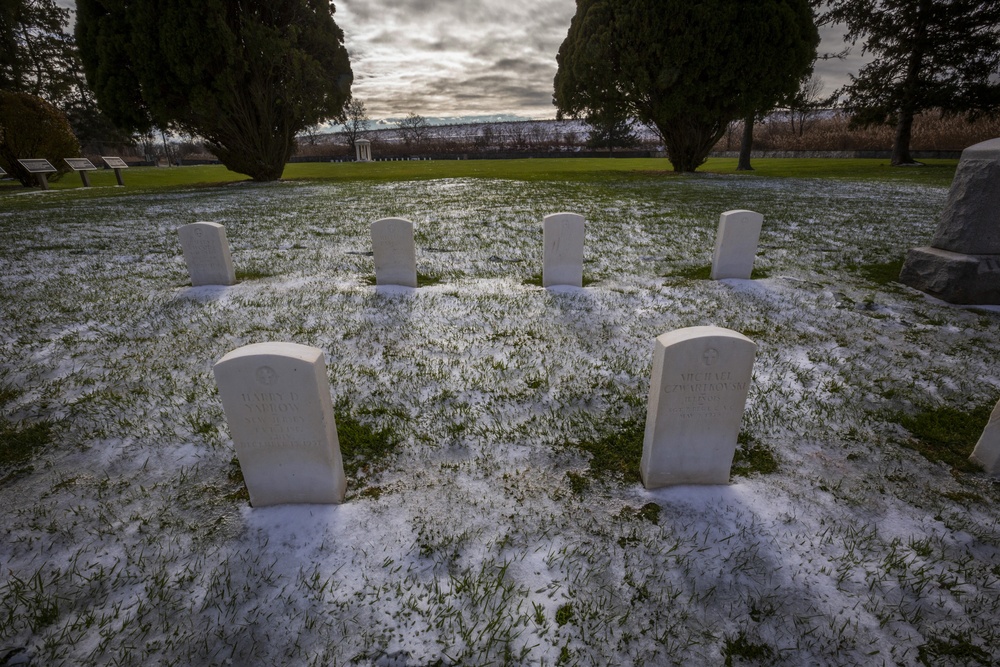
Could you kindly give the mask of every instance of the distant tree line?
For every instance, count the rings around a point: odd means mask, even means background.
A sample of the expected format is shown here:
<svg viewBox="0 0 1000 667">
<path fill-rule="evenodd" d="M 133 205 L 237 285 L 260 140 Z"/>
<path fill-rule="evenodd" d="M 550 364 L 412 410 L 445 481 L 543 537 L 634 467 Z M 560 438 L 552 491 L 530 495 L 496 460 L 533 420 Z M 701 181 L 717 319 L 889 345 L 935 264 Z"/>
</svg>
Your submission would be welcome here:
<svg viewBox="0 0 1000 667">
<path fill-rule="evenodd" d="M 576 0 L 576 11 L 558 53 L 553 99 L 559 115 L 587 120 L 589 148 L 615 150 L 635 146 L 637 127 L 654 128 L 676 171 L 696 170 L 711 149 L 740 122 L 747 169 L 755 123 L 775 108 L 786 108 L 802 134 L 819 85 L 812 73 L 815 60 L 842 54 L 817 54 L 818 25 L 837 23 L 845 26 L 847 40 L 873 59 L 833 96 L 851 116 L 853 127 L 893 126 L 893 164 L 910 164 L 914 119 L 930 112 L 971 121 L 1000 113 L 1000 2 L 989 0 Z M 352 70 L 331 2 L 321 0 L 78 0 L 74 33 L 67 32 L 68 11 L 51 0 L 4 0 L 0 5 L 0 165 L 17 174 L 16 157 L 64 157 L 80 149 L 64 142 L 70 135 L 87 147 L 128 142 L 151 154 L 159 144 L 169 151 L 168 133 L 179 133 L 206 147 L 230 168 L 259 180 L 277 179 L 300 139 L 316 144 L 318 126 L 332 119 L 342 124 L 351 146 L 370 127 L 363 102 L 351 98 Z M 483 151 L 546 144 L 526 125 L 483 127 L 469 141 Z M 425 119 L 412 111 L 398 123 L 401 142 L 408 151 L 435 141 Z"/>
<path fill-rule="evenodd" d="M 734 120 L 743 119 L 743 143 L 748 164 L 754 121 L 778 106 L 794 108 L 808 96 L 818 40 L 817 24 L 840 23 L 847 27 L 846 39 L 874 58 L 836 94 L 852 117 L 855 126 L 895 125 L 893 165 L 913 164 L 909 151 L 914 115 L 933 109 L 942 114 L 973 119 L 1000 113 L 1000 2 L 992 0 L 699 0 L 577 0 L 577 10 L 557 57 L 558 70 L 554 83 L 554 102 L 561 114 L 586 118 L 609 135 L 627 118 L 636 118 L 658 130 L 676 171 L 695 170 Z"/>
<path fill-rule="evenodd" d="M 613 152 L 628 148 L 650 151 L 661 149 L 658 137 L 651 137 L 647 131 L 642 136 L 634 135 L 627 146 L 618 145 L 608 146 L 595 139 L 594 131 L 574 122 L 564 129 L 555 121 L 510 121 L 431 126 L 425 122 L 417 135 L 404 121 L 396 128 L 366 129 L 357 132 L 356 126 L 345 126 L 339 131 L 313 135 L 314 141 L 300 149 L 300 155 L 353 157 L 355 140 L 362 138 L 371 141 L 375 157 L 442 156 L 487 156 L 505 153 L 567 153 L 583 151 Z"/>
</svg>

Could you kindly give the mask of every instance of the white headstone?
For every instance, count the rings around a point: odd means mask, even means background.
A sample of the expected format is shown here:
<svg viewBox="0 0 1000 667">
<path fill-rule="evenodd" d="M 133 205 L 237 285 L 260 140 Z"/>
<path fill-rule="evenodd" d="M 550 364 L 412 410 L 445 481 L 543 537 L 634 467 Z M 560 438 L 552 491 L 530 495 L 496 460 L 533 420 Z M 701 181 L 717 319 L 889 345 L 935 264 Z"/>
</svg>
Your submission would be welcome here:
<svg viewBox="0 0 1000 667">
<path fill-rule="evenodd" d="M 663 334 L 656 339 L 655 345 L 640 473 L 647 489 L 683 484 L 728 484 L 757 347 L 750 339 L 735 331 L 713 326 L 684 328 Z"/>
<path fill-rule="evenodd" d="M 721 214 L 712 261 L 711 279 L 716 280 L 731 278 L 750 279 L 764 216 L 755 212 L 746 210 L 733 210 Z"/>
<path fill-rule="evenodd" d="M 386 218 L 372 222 L 371 229 L 377 285 L 398 285 L 412 287 L 417 287 L 414 235 L 414 227 L 411 221 L 399 218 Z"/>
<path fill-rule="evenodd" d="M 991 414 L 989 421 L 986 426 L 969 459 L 979 464 L 991 475 L 1000 474 L 1000 402 L 997 403 Z"/>
<path fill-rule="evenodd" d="M 585 218 L 577 214 L 564 212 L 545 216 L 543 220 L 543 286 L 564 285 L 582 287 L 583 263 L 585 232 Z"/>
<path fill-rule="evenodd" d="M 193 286 L 210 285 L 232 285 L 236 282 L 234 270 L 225 229 L 221 224 L 210 222 L 197 222 L 181 226 L 178 231 L 185 260 Z"/>
<path fill-rule="evenodd" d="M 242 473 L 254 507 L 298 503 L 330 504 L 344 502 L 346 484 L 323 353 L 320 349 L 292 343 L 269 342 L 244 346 L 225 355 L 214 366 L 215 377 Z"/>
</svg>

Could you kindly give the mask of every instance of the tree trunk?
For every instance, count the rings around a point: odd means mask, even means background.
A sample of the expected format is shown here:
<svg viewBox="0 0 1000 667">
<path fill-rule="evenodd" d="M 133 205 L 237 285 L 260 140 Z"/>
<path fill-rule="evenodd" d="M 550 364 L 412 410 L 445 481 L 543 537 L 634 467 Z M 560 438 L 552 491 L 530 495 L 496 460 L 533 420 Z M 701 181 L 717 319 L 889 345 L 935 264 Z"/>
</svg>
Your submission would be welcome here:
<svg viewBox="0 0 1000 667">
<path fill-rule="evenodd" d="M 750 171 L 754 170 L 751 164 L 751 154 L 753 142 L 753 135 L 754 115 L 750 114 L 744 121 L 743 133 L 742 137 L 739 157 L 737 171 Z"/>
<path fill-rule="evenodd" d="M 895 166 L 919 164 L 911 157 L 909 148 L 912 135 L 912 127 L 914 115 L 912 111 L 908 110 L 903 110 L 899 115 L 899 119 L 897 123 L 891 159 L 891 165 Z"/>
<path fill-rule="evenodd" d="M 689 119 L 672 118 L 655 124 L 666 148 L 668 158 L 676 172 L 693 172 L 706 161 L 708 154 L 725 133 L 726 124 L 712 123 L 703 124 Z"/>
<path fill-rule="evenodd" d="M 891 165 L 896 166 L 919 164 L 910 155 L 910 147 L 913 119 L 918 106 L 917 99 L 921 85 L 920 78 L 927 39 L 918 39 L 914 43 L 913 49 L 908 58 L 907 67 L 901 93 L 901 101 L 892 152 Z M 914 27 L 915 34 L 919 36 L 926 34 L 927 17 L 932 8 L 929 0 L 921 0 L 918 4 Z"/>
</svg>

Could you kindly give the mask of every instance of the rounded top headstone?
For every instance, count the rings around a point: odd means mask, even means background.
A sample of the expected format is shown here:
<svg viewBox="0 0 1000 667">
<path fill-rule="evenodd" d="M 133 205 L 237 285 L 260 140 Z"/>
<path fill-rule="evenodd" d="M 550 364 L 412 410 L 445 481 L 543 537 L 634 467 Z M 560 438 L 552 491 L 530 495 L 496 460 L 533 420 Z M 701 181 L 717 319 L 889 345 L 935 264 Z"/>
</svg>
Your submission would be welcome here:
<svg viewBox="0 0 1000 667">
<path fill-rule="evenodd" d="M 714 326 L 695 326 L 678 329 L 668 332 L 658 336 L 658 340 L 665 346 L 674 344 L 694 339 L 703 338 L 707 336 L 714 336 L 722 338 L 727 338 L 749 343 L 756 348 L 756 344 L 751 339 L 740 333 L 730 329 Z"/>
<path fill-rule="evenodd" d="M 243 346 L 228 353 L 216 363 L 220 364 L 245 357 L 268 355 L 297 359 L 309 363 L 313 363 L 323 356 L 323 351 L 319 348 L 288 342 L 265 342 Z"/>
<path fill-rule="evenodd" d="M 183 225 L 179 228 L 180 230 L 201 228 L 224 229 L 224 227 L 221 223 L 206 221 L 199 221 L 191 223 Z"/>
</svg>

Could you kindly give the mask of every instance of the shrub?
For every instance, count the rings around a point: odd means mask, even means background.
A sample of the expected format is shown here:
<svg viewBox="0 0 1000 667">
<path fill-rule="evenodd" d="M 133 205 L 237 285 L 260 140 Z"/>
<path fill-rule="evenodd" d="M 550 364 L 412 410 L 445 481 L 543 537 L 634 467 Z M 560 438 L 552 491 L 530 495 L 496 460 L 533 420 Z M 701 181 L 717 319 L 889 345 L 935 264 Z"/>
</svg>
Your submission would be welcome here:
<svg viewBox="0 0 1000 667">
<path fill-rule="evenodd" d="M 43 99 L 24 93 L 0 91 L 0 166 L 24 185 L 30 187 L 34 182 L 34 177 L 18 163 L 17 159 L 42 158 L 47 160 L 62 173 L 68 170 L 62 158 L 80 156 L 80 146 L 65 115 Z"/>
</svg>

